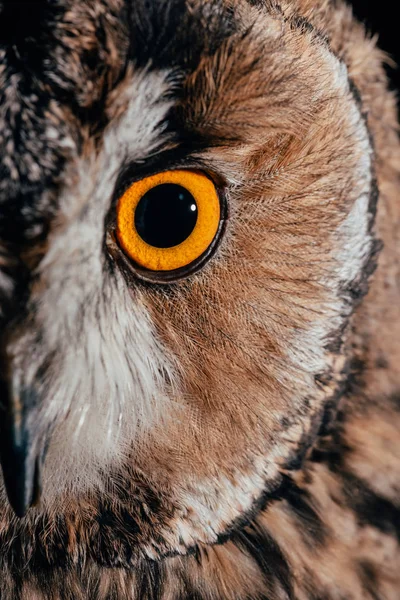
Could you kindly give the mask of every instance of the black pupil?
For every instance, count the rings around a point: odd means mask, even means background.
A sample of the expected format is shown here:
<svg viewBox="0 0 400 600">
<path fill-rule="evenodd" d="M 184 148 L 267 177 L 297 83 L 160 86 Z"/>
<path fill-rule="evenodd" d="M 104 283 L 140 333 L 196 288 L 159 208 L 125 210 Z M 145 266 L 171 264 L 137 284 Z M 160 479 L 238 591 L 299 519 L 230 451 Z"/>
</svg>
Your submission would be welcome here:
<svg viewBox="0 0 400 600">
<path fill-rule="evenodd" d="M 149 245 L 159 248 L 168 248 L 178 245 L 188 238 L 194 229 L 197 221 L 197 206 L 194 198 L 188 190 L 180 185 L 167 183 L 153 187 L 143 195 L 136 208 L 135 215 L 135 226 L 140 237 Z"/>
</svg>

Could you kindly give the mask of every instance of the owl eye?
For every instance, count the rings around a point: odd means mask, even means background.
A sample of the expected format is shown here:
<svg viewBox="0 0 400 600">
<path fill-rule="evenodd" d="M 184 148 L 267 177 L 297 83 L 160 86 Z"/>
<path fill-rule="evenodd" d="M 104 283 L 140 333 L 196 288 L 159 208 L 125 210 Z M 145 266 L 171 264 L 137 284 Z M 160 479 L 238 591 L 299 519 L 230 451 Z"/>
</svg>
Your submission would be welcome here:
<svg viewBox="0 0 400 600">
<path fill-rule="evenodd" d="M 116 232 L 118 241 L 125 254 L 142 269 L 154 272 L 172 272 L 198 263 L 199 259 L 205 255 L 215 241 L 221 225 L 221 203 L 216 187 L 209 177 L 198 171 L 175 170 L 159 173 L 133 183 L 120 198 L 117 205 L 117 223 Z"/>
</svg>

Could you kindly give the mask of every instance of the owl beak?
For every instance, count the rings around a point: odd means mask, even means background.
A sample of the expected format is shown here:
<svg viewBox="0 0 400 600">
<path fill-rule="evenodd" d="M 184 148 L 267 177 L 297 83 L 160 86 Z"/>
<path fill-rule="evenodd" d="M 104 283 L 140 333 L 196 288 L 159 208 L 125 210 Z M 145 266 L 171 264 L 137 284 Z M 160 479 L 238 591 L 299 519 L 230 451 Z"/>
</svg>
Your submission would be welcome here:
<svg viewBox="0 0 400 600">
<path fill-rule="evenodd" d="M 40 496 L 40 473 L 43 460 L 43 452 L 35 439 L 31 423 L 32 410 L 37 404 L 36 393 L 31 389 L 19 389 L 14 385 L 9 386 L 1 379 L 0 384 L 0 410 L 3 414 L 0 421 L 0 458 L 6 490 L 10 504 L 18 517 L 22 518 L 30 507 L 38 503 Z"/>
</svg>

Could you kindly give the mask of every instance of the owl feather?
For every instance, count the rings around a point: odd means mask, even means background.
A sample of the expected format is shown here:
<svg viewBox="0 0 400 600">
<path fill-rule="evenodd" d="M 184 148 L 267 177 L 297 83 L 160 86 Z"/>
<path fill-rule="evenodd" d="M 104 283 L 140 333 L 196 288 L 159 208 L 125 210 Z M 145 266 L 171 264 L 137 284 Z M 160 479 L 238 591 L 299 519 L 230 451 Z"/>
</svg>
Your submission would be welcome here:
<svg viewBox="0 0 400 600">
<path fill-rule="evenodd" d="M 46 0 L 36 2 L 0 1 L 0 463 L 0 599 L 12 600 L 398 600 L 400 592 L 400 456 L 398 438 L 400 423 L 400 149 L 395 96 L 389 89 L 384 66 L 388 60 L 341 0 Z M 121 204 L 139 182 L 169 171 L 204 175 L 218 198 L 220 225 L 211 247 L 188 266 L 168 274 L 139 267 L 122 247 L 118 217 Z"/>
</svg>

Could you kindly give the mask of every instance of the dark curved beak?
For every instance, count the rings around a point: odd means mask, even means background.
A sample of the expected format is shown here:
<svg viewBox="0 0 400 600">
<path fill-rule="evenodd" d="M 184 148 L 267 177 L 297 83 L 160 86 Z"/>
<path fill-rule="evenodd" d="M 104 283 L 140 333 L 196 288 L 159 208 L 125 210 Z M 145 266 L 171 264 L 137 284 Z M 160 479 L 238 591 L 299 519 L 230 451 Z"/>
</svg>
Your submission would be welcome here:
<svg viewBox="0 0 400 600">
<path fill-rule="evenodd" d="M 10 504 L 18 517 L 22 518 L 30 507 L 38 503 L 40 496 L 40 473 L 43 460 L 43 447 L 38 441 L 36 429 L 32 420 L 37 406 L 38 399 L 34 389 L 27 389 L 18 385 L 18 381 L 14 378 L 10 383 L 0 379 L 0 461 L 3 473 L 5 486 Z"/>
</svg>

